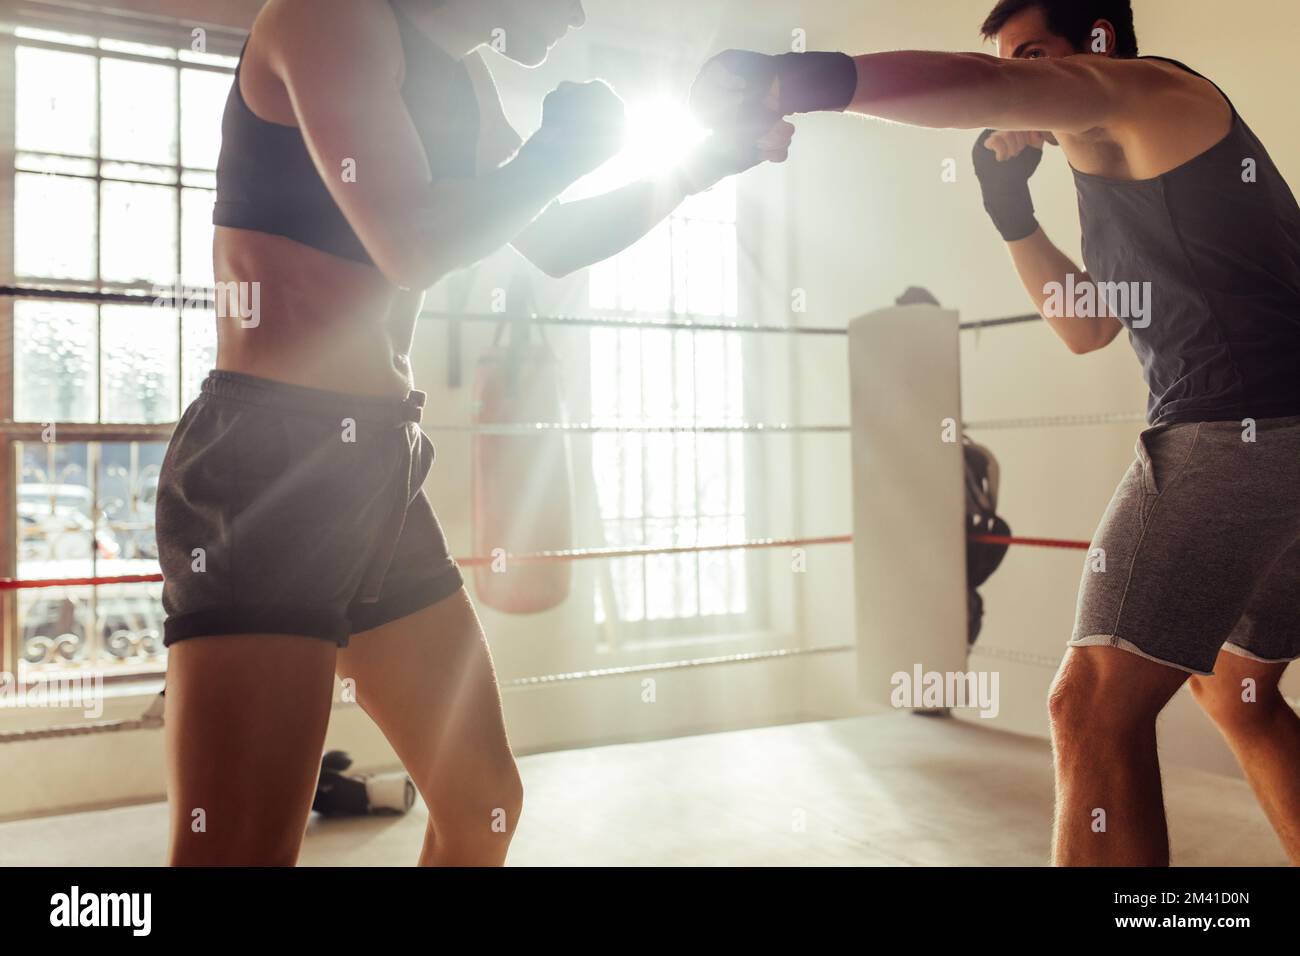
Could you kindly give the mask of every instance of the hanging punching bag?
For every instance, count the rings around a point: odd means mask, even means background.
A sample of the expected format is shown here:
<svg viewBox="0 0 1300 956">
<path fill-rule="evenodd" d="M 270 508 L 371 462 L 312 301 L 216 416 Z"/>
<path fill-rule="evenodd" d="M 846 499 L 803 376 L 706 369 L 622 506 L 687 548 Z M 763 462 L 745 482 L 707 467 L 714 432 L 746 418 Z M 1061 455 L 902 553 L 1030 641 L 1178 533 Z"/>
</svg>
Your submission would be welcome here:
<svg viewBox="0 0 1300 956">
<path fill-rule="evenodd" d="M 476 566 L 474 576 L 478 599 L 487 606 L 506 613 L 525 614 L 552 609 L 569 595 L 571 570 L 568 562 L 514 564 L 502 555 L 572 549 L 571 476 L 566 434 L 559 431 L 540 431 L 534 435 L 475 435 L 472 458 L 472 526 L 474 554 L 494 558 L 490 566 Z M 548 343 L 526 320 L 512 320 L 499 329 L 495 344 L 477 363 L 475 423 L 482 426 L 564 422 L 560 364 Z M 502 332 L 507 325 L 511 331 L 502 345 Z"/>
</svg>

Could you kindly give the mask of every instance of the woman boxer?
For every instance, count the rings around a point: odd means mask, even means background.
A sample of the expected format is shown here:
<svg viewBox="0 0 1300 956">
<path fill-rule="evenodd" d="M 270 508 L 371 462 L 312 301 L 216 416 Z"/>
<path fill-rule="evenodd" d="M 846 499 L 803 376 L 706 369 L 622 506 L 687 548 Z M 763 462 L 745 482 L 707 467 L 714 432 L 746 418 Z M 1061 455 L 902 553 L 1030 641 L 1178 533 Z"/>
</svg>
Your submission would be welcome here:
<svg viewBox="0 0 1300 956">
<path fill-rule="evenodd" d="M 546 98 L 542 128 L 524 144 L 510 127 L 478 48 L 492 38 L 509 58 L 531 67 L 586 16 L 578 0 L 269 0 L 253 27 L 225 112 L 215 215 L 219 329 L 218 365 L 177 427 L 162 474 L 157 513 L 166 618 L 172 864 L 292 864 L 296 859 L 315 787 L 335 673 L 387 736 L 430 810 L 421 864 L 501 864 L 517 822 L 522 798 L 485 637 L 422 486 L 432 462 L 432 445 L 418 427 L 424 396 L 413 388 L 409 356 L 424 289 L 509 242 L 551 275 L 562 275 L 617 253 L 645 235 L 689 194 L 765 160 L 783 161 L 793 128 L 778 123 L 762 143 L 710 140 L 673 174 L 578 203 L 558 204 L 557 195 L 619 151 L 624 105 L 604 83 L 564 84 Z"/>
</svg>

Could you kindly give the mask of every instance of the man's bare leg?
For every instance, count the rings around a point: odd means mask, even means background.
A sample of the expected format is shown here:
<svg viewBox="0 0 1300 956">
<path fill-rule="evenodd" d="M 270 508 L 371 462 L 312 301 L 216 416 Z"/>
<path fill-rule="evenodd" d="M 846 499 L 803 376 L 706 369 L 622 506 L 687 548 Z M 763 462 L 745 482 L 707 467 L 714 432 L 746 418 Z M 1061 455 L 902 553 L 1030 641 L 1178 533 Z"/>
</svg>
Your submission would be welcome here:
<svg viewBox="0 0 1300 956">
<path fill-rule="evenodd" d="M 1049 702 L 1056 769 L 1057 795 L 1054 840 L 1054 863 L 1063 866 L 1163 866 L 1169 864 L 1169 848 L 1156 743 L 1156 718 L 1189 674 L 1112 646 L 1071 647 L 1053 684 Z"/>
<path fill-rule="evenodd" d="M 1217 658 L 1214 677 L 1193 677 L 1190 690 L 1233 751 L 1259 801 L 1279 837 L 1292 863 L 1300 866 L 1300 718 L 1283 697 L 1278 685 L 1289 664 L 1259 662 L 1225 650 Z"/>
</svg>

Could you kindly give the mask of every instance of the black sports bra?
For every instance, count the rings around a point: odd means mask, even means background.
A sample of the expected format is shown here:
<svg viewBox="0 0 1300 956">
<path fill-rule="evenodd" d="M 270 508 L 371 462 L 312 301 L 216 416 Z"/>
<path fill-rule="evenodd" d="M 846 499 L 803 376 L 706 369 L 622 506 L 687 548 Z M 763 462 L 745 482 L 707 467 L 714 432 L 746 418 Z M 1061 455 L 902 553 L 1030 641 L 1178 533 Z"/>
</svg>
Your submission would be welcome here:
<svg viewBox="0 0 1300 956">
<path fill-rule="evenodd" d="M 312 159 L 299 129 L 257 118 L 243 98 L 237 69 L 222 122 L 223 139 L 216 176 L 217 190 L 213 224 L 283 236 L 322 251 L 362 264 L 375 264 L 333 198 Z M 475 174 L 480 118 L 474 87 L 466 66 L 440 49 L 403 14 L 397 4 L 391 3 L 401 33 L 406 71 L 401 93 L 422 142 L 434 179 L 472 178 Z"/>
</svg>

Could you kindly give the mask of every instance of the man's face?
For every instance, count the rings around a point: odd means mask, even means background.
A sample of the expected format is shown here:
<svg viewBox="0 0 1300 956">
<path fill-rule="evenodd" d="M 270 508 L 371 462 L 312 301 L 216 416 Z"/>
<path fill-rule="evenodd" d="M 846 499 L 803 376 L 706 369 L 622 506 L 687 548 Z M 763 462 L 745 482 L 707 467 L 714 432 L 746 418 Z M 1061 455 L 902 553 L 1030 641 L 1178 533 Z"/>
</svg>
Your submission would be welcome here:
<svg viewBox="0 0 1300 956">
<path fill-rule="evenodd" d="M 571 30 L 580 28 L 585 24 L 586 16 L 581 0 L 502 0 L 500 7 L 501 23 L 497 26 L 504 31 L 504 55 L 525 66 L 537 66 L 545 61 L 551 48 Z"/>
<path fill-rule="evenodd" d="M 1003 58 L 1035 59 L 1044 58 L 1063 58 L 1091 51 L 1091 45 L 1083 49 L 1076 49 L 1067 38 L 1052 32 L 1048 26 L 1045 12 L 1036 6 L 1025 10 L 1010 19 L 998 34 L 999 56 Z M 1097 27 L 1106 30 L 1105 45 L 1108 51 L 1113 44 L 1114 32 L 1108 21 L 1098 21 Z"/>
</svg>

